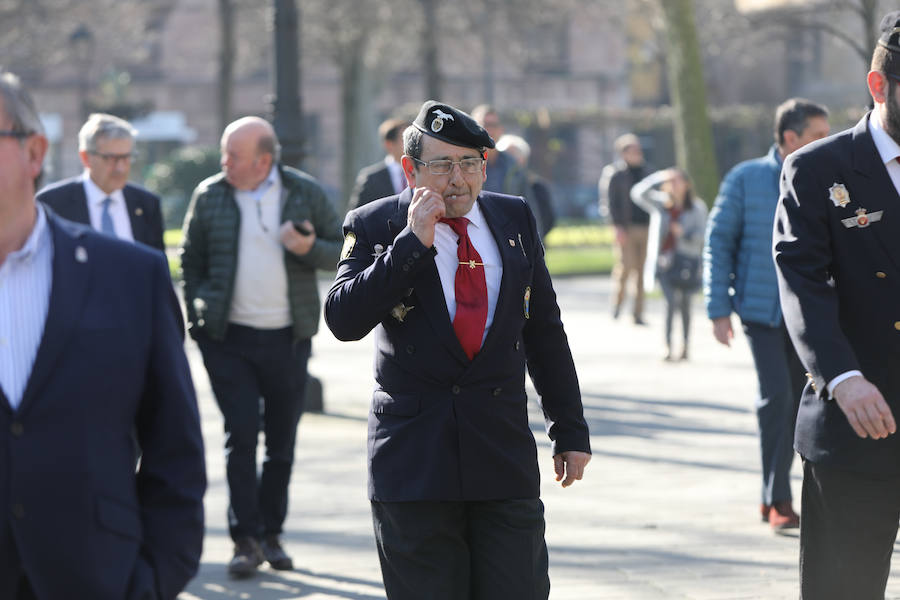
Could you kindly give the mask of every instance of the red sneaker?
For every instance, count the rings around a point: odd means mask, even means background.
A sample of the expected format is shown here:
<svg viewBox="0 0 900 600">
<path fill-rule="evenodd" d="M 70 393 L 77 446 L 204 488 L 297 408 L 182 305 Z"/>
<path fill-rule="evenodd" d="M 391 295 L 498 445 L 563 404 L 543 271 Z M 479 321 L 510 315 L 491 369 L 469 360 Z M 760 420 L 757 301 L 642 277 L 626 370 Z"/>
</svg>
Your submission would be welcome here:
<svg viewBox="0 0 900 600">
<path fill-rule="evenodd" d="M 794 510 L 790 500 L 775 502 L 772 506 L 768 516 L 769 523 L 773 530 L 777 531 L 794 528 L 798 528 L 800 523 L 800 517 Z"/>
</svg>

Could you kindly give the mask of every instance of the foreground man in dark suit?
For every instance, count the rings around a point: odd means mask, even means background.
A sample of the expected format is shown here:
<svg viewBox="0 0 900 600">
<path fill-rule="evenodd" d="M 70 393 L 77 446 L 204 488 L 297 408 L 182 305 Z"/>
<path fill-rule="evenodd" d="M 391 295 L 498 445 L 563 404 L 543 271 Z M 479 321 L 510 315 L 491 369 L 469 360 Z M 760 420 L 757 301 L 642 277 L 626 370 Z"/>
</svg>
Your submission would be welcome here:
<svg viewBox="0 0 900 600">
<path fill-rule="evenodd" d="M 85 170 L 82 175 L 61 181 L 46 187 L 38 193 L 37 200 L 46 204 L 64 218 L 89 225 L 98 230 L 121 239 L 143 243 L 164 252 L 163 224 L 159 198 L 144 188 L 128 182 L 134 151 L 135 131 L 128 122 L 112 115 L 96 113 L 90 116 L 79 132 L 79 155 Z"/>
<path fill-rule="evenodd" d="M 156 251 L 112 239 L 60 218 L 33 200 L 47 145 L 34 105 L 14 75 L 0 73 L 0 421 L 0 598 L 21 600 L 114 599 L 174 599 L 197 570 L 203 538 L 203 495 L 206 485 L 203 448 L 195 396 L 174 310 L 176 302 L 164 258 Z M 134 432 L 144 454 L 135 473 Z"/>
<path fill-rule="evenodd" d="M 900 180 L 900 40 L 900 11 L 884 17 L 883 33 L 874 52 L 867 83 L 875 107 L 855 127 L 791 154 L 784 163 L 774 234 L 774 250 L 785 322 L 810 379 L 802 395 L 794 444 L 804 460 L 800 558 L 801 598 L 812 599 L 883 599 L 900 517 L 900 437 L 896 437 L 895 415 L 900 407 Z"/>
<path fill-rule="evenodd" d="M 329 327 L 340 340 L 357 340 L 376 329 L 376 385 L 369 422 L 369 491 L 384 582 L 389 599 L 449 599 L 548 598 L 548 563 L 535 440 L 529 429 L 524 378 L 526 364 L 541 399 L 553 450 L 556 476 L 565 488 L 581 478 L 591 452 L 577 378 L 534 219 L 522 198 L 481 192 L 485 174 L 484 150 L 495 142 L 466 113 L 429 100 L 404 135 L 403 168 L 411 189 L 348 213 L 344 226 L 345 242 L 336 280 L 328 295 L 325 314 Z"/>
</svg>

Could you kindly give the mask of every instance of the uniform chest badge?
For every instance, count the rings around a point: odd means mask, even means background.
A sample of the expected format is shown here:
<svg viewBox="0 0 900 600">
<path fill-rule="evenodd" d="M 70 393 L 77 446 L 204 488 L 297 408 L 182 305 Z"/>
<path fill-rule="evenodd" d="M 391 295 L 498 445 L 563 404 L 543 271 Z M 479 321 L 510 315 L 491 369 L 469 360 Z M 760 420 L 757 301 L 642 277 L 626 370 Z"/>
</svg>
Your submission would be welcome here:
<svg viewBox="0 0 900 600">
<path fill-rule="evenodd" d="M 524 315 L 525 319 L 530 319 L 530 304 L 531 290 L 530 286 L 526 286 L 524 293 L 523 303 Z"/>
<path fill-rule="evenodd" d="M 848 191 L 845 185 L 841 183 L 834 183 L 829 190 L 830 199 L 836 207 L 846 207 L 850 200 Z"/>
<path fill-rule="evenodd" d="M 352 232 L 348 232 L 345 236 L 342 250 L 341 255 L 342 260 L 349 258 L 354 248 L 356 241 L 356 235 Z"/>
<path fill-rule="evenodd" d="M 881 220 L 884 211 L 877 211 L 869 214 L 865 208 L 861 208 L 856 211 L 856 216 L 854 217 L 846 218 L 841 220 L 844 226 L 848 228 L 858 227 L 861 228 L 867 228 L 870 224 Z"/>
<path fill-rule="evenodd" d="M 373 251 L 372 256 L 376 259 L 380 258 L 385 252 L 384 246 L 380 243 L 376 243 L 373 247 L 374 253 Z"/>
</svg>

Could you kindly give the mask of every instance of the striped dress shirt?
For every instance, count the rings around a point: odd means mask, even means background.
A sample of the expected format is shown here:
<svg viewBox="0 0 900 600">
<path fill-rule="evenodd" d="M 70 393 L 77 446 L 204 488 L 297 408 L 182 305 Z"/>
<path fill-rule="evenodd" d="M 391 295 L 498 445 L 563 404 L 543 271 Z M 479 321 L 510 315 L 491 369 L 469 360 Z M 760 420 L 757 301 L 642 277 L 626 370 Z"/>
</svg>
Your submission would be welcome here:
<svg viewBox="0 0 900 600">
<path fill-rule="evenodd" d="M 43 208 L 38 204 L 36 225 L 22 248 L 9 254 L 0 267 L 0 386 L 14 410 L 18 408 L 25 390 L 43 334 L 48 310 L 52 279 L 53 242 Z"/>
</svg>

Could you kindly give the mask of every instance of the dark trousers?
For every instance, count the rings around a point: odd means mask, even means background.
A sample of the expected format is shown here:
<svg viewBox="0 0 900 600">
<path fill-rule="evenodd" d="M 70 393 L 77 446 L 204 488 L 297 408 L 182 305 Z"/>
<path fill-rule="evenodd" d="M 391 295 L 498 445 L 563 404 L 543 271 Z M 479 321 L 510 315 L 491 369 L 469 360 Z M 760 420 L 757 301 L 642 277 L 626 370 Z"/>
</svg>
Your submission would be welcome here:
<svg viewBox="0 0 900 600">
<path fill-rule="evenodd" d="M 388 600 L 495 600 L 506 598 L 521 600 L 546 600 L 549 595 L 548 557 L 544 536 L 543 503 L 538 499 L 466 502 L 430 502 L 372 503 L 376 542 Z"/>
<path fill-rule="evenodd" d="M 309 339 L 293 342 L 291 329 L 264 330 L 229 324 L 225 340 L 219 343 L 201 335 L 197 339 L 218 405 L 224 417 L 226 470 L 230 496 L 229 528 L 232 539 L 281 533 L 288 506 L 288 488 L 293 462 L 297 425 L 302 414 L 308 362 L 311 346 Z M 265 435 L 266 452 L 261 475 L 257 475 L 256 451 L 261 422 Z"/>
<path fill-rule="evenodd" d="M 695 293 L 693 289 L 682 287 L 674 284 L 671 278 L 661 277 L 659 281 L 664 296 L 666 313 L 665 322 L 665 342 L 667 349 L 672 349 L 671 336 L 674 318 L 676 311 L 680 313 L 681 319 L 681 328 L 683 339 L 683 348 L 687 350 L 689 339 L 691 312 L 691 296 Z"/>
<path fill-rule="evenodd" d="M 759 429 L 762 469 L 762 503 L 770 505 L 775 502 L 791 500 L 790 471 L 795 452 L 793 447 L 794 433 L 800 398 L 806 382 L 805 370 L 794 349 L 785 326 L 773 327 L 752 323 L 744 322 L 743 329 L 750 346 L 758 378 L 759 392 L 756 408 Z"/>
<path fill-rule="evenodd" d="M 900 519 L 900 475 L 871 475 L 831 468 L 804 460 L 804 477 L 802 493 L 802 513 L 800 539 L 800 562 L 801 600 L 883 600 L 891 564 L 891 558 Z"/>
</svg>

